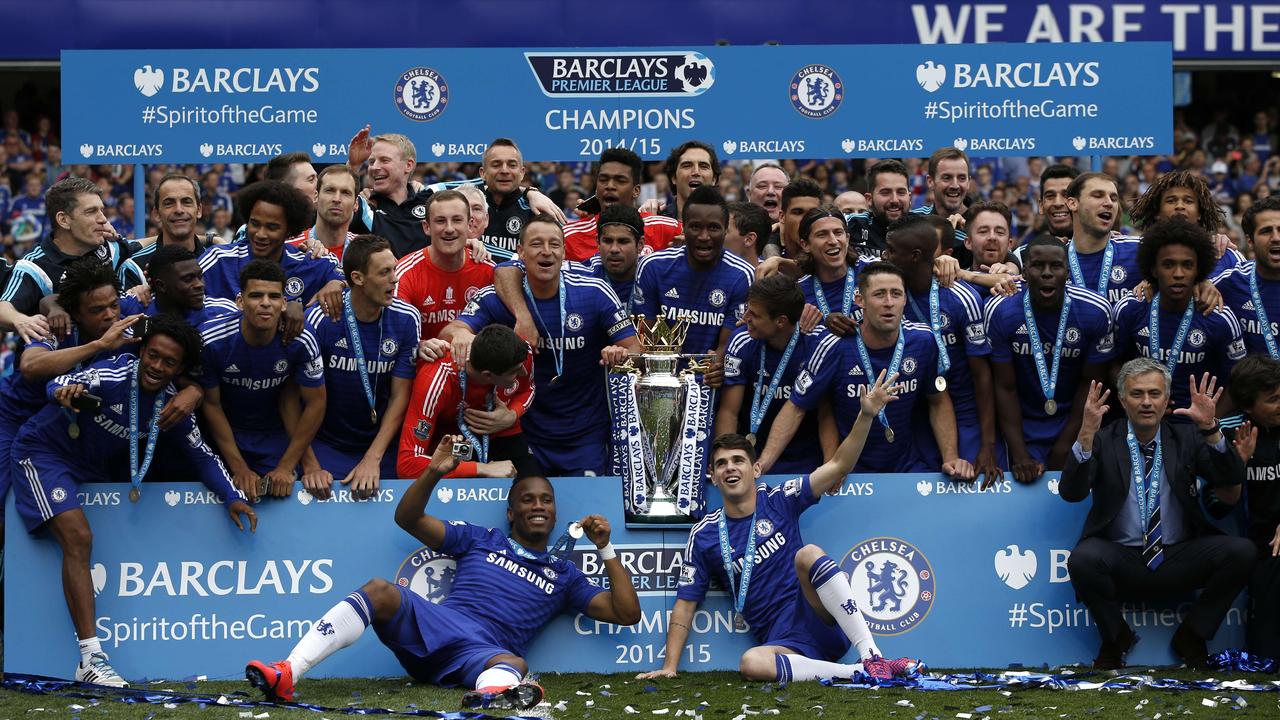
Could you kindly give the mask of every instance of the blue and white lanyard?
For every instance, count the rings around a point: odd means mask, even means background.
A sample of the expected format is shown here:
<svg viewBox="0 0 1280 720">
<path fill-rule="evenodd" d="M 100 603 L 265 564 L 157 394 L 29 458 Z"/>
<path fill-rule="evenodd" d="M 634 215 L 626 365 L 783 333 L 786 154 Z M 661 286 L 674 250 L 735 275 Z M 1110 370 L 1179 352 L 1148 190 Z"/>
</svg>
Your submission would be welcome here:
<svg viewBox="0 0 1280 720">
<path fill-rule="evenodd" d="M 859 331 L 855 335 L 856 345 L 869 388 L 875 381 L 878 376 L 872 365 L 869 353 L 862 338 Z M 899 328 L 895 349 L 886 372 L 886 383 L 898 372 L 905 347 L 905 328 Z M 879 411 L 878 418 L 884 428 L 890 429 L 886 412 L 884 408 Z"/>
<path fill-rule="evenodd" d="M 1157 428 L 1155 442 L 1156 443 L 1150 476 L 1150 484 L 1146 482 L 1145 462 L 1131 423 L 1128 423 L 1127 438 L 1132 476 L 1138 503 L 1144 538 L 1144 545 L 1149 522 L 1159 499 L 1161 477 L 1163 466 L 1161 431 Z"/>
<path fill-rule="evenodd" d="M 376 398 L 362 344 L 360 333 L 351 300 L 351 292 L 347 291 L 343 297 L 343 313 L 347 334 L 360 380 L 369 406 L 372 424 L 377 425 Z M 379 340 L 377 353 L 381 353 L 384 314 L 380 313 L 378 322 L 379 326 Z"/>
<path fill-rule="evenodd" d="M 565 279 L 562 271 L 557 290 L 560 326 L 559 347 L 552 337 L 549 328 L 542 317 L 526 276 L 523 281 L 523 288 L 536 323 L 541 325 L 549 342 L 556 367 L 556 375 L 553 382 L 562 376 L 564 365 L 564 345 L 566 316 Z"/>
<path fill-rule="evenodd" d="M 854 290 L 856 286 L 855 274 L 852 269 L 848 269 L 845 276 L 841 308 L 841 313 L 847 316 L 852 312 L 853 304 Z M 824 318 L 832 312 L 827 302 L 821 282 L 815 272 L 812 278 L 816 302 Z"/>
<path fill-rule="evenodd" d="M 747 543 L 743 557 L 743 567 L 740 581 L 735 581 L 736 574 L 729 541 L 726 517 L 723 508 L 718 518 L 718 526 L 720 547 L 727 578 L 728 589 L 734 596 L 734 605 L 735 611 L 740 618 L 744 609 L 754 564 L 756 545 L 756 515 L 753 511 L 748 532 Z"/>
<path fill-rule="evenodd" d="M 1194 303 L 1189 302 L 1180 321 L 1166 364 L 1172 376 L 1177 365 L 1180 354 L 1187 338 L 1189 329 L 1195 313 Z M 1148 329 L 1149 333 L 1149 354 L 1152 359 L 1159 361 L 1160 344 L 1159 339 L 1159 319 L 1160 293 L 1157 292 L 1151 304 L 1149 315 Z"/>
<path fill-rule="evenodd" d="M 162 388 L 156 392 L 152 414 L 149 423 L 145 452 L 140 467 L 138 456 L 139 424 L 140 360 L 134 362 L 131 375 L 129 417 L 130 459 L 130 481 L 132 485 L 131 496 L 136 496 L 140 491 L 140 486 L 151 464 L 158 439 L 159 429 L 158 425 L 159 417 L 164 405 L 165 395 Z"/>
<path fill-rule="evenodd" d="M 950 367 L 951 363 L 946 344 L 942 331 L 942 319 L 940 305 L 940 292 L 937 278 L 932 278 L 928 297 L 929 307 L 929 312 L 927 320 L 932 330 L 938 350 L 938 373 L 941 377 L 946 375 Z M 908 291 L 907 296 L 910 304 L 917 317 L 925 318 L 913 297 Z"/>
<path fill-rule="evenodd" d="M 1114 257 L 1114 243 L 1108 241 L 1103 257 L 1098 286 L 1094 289 L 1106 298 Z M 1087 288 L 1073 241 L 1067 245 L 1069 265 L 1073 283 L 1078 286 Z"/>
<path fill-rule="evenodd" d="M 750 432 L 753 434 L 757 432 L 772 401 L 798 341 L 801 331 L 798 325 L 794 331 L 767 387 L 767 391 L 761 395 L 759 391 L 759 386 L 763 381 L 766 371 L 766 356 L 768 348 L 767 343 L 760 343 L 760 360 L 755 393 L 753 391 L 750 419 Z"/>
<path fill-rule="evenodd" d="M 1250 288 L 1251 298 L 1259 324 L 1259 331 L 1266 345 L 1269 355 L 1275 359 L 1280 359 L 1280 352 L 1265 309 L 1260 293 L 1257 276 L 1256 263 L 1250 275 Z"/>
<path fill-rule="evenodd" d="M 1046 366 L 1043 345 L 1031 305 L 1029 292 L 1024 292 L 1023 299 L 1024 318 L 1028 329 L 1028 339 L 1040 384 L 1046 400 L 1053 400 L 1059 373 L 1060 363 L 1071 301 L 1069 295 L 1065 295 L 1053 348 L 1053 359 L 1051 369 Z"/>
<path fill-rule="evenodd" d="M 480 462 L 488 462 L 490 437 L 488 435 L 478 436 L 471 430 L 465 419 L 465 411 L 467 407 L 467 374 L 464 366 L 458 370 L 459 381 L 462 398 L 458 411 L 457 422 L 460 431 L 476 450 L 476 456 Z M 491 412 L 494 408 L 494 390 L 492 389 L 486 394 L 486 410 Z"/>
</svg>

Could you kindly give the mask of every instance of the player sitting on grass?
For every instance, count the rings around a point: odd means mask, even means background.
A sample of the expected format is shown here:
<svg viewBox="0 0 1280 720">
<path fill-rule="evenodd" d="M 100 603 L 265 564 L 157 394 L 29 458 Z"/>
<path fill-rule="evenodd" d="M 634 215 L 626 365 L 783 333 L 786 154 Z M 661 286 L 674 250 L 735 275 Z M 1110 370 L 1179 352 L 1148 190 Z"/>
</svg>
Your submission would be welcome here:
<svg viewBox="0 0 1280 720">
<path fill-rule="evenodd" d="M 522 656 L 530 639 L 560 611 L 581 612 L 596 620 L 632 626 L 641 619 L 640 604 L 628 573 L 619 561 L 610 542 L 610 525 L 604 517 L 592 514 L 579 521 L 579 527 L 598 549 L 608 575 L 609 592 L 594 585 L 570 560 L 548 554 L 548 539 L 556 524 L 556 503 L 552 485 L 542 476 L 516 478 L 509 495 L 507 515 L 511 534 L 458 521 L 445 522 L 423 512 L 439 480 L 457 466 L 453 445 L 462 441 L 460 435 L 442 438 L 428 467 L 405 492 L 396 512 L 396 523 L 431 549 L 457 558 L 457 573 L 450 595 L 438 605 L 405 588 L 381 579 L 372 580 L 331 608 L 293 648 L 287 659 L 269 664 L 253 660 L 246 668 L 246 678 L 273 700 L 292 701 L 296 681 L 331 653 L 355 642 L 370 624 L 413 679 L 444 686 L 466 685 L 475 689 L 463 697 L 463 708 L 532 708 L 543 699 L 542 687 L 522 679 L 528 668 Z"/>
<path fill-rule="evenodd" d="M 919 661 L 906 658 L 888 660 L 882 657 L 854 599 L 847 574 L 819 546 L 803 544 L 798 527 L 801 513 L 818 502 L 824 493 L 840 486 L 857 461 L 873 419 L 893 398 L 890 386 L 898 375 L 886 379 L 884 370 L 860 401 L 860 412 L 852 428 L 831 459 L 810 474 L 792 479 L 775 488 L 756 484 L 761 472 L 752 444 L 739 434 L 723 434 L 712 444 L 711 479 L 723 496 L 724 507 L 711 513 L 693 527 L 682 560 L 676 603 L 669 619 L 664 666 L 639 678 L 675 677 L 698 603 L 704 598 L 713 575 L 735 600 L 735 626 L 744 629 L 748 623 L 759 644 L 742 655 L 739 669 L 744 679 L 759 681 L 795 681 L 854 676 L 858 671 L 877 681 L 911 675 L 920 667 Z M 852 641 L 861 661 L 853 664 L 840 664 Z M 773 553 L 757 553 L 756 548 L 777 548 Z"/>
</svg>

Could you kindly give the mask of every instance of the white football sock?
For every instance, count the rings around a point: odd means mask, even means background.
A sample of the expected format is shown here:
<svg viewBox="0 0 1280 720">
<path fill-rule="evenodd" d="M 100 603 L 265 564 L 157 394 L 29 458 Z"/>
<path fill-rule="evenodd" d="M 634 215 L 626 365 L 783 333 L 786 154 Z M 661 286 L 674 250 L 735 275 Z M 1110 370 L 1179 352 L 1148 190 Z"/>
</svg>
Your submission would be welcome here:
<svg viewBox="0 0 1280 720">
<path fill-rule="evenodd" d="M 881 655 L 872 635 L 853 597 L 849 579 L 830 556 L 824 555 L 812 565 L 809 574 L 811 582 L 823 606 L 833 617 L 844 633 L 857 649 L 860 659 L 865 660 L 873 655 Z"/>
<path fill-rule="evenodd" d="M 793 682 L 824 679 L 829 678 L 853 678 L 855 673 L 864 671 L 861 663 L 845 664 L 822 661 L 795 654 L 777 654 L 775 658 L 777 670 L 777 682 Z"/>
<path fill-rule="evenodd" d="M 352 644 L 358 640 L 368 626 L 371 615 L 371 604 L 367 595 L 362 591 L 356 591 L 331 608 L 304 636 L 293 649 L 287 659 L 291 666 L 295 684 L 311 668 L 336 651 Z"/>
<path fill-rule="evenodd" d="M 475 682 L 475 689 L 490 687 L 507 687 L 518 685 L 522 678 L 522 674 L 514 667 L 505 663 L 499 663 L 481 672 Z"/>
<path fill-rule="evenodd" d="M 87 665 L 92 654 L 102 652 L 98 637 L 93 637 L 79 640 L 79 648 L 81 656 L 80 665 L 83 666 Z"/>
</svg>

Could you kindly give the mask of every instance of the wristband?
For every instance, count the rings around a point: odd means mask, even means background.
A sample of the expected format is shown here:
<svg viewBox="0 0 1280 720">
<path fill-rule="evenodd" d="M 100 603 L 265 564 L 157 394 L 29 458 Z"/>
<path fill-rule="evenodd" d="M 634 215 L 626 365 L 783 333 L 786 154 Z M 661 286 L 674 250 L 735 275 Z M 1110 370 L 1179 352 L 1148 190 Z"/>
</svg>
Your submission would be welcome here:
<svg viewBox="0 0 1280 720">
<path fill-rule="evenodd" d="M 611 542 L 602 548 L 598 549 L 599 558 L 603 561 L 607 561 L 616 558 L 616 553 L 614 547 Z"/>
<path fill-rule="evenodd" d="M 1201 435 L 1206 438 L 1211 436 L 1218 432 L 1219 432 L 1221 426 L 1219 421 L 1215 419 L 1213 426 L 1207 429 L 1201 429 L 1197 428 Z"/>
</svg>

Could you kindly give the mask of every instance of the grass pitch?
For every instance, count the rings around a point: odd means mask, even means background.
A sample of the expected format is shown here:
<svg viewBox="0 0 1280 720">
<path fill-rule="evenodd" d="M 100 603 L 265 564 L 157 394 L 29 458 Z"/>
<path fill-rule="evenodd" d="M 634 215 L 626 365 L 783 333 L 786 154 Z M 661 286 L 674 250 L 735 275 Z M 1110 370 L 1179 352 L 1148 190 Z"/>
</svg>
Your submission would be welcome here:
<svg viewBox="0 0 1280 720">
<path fill-rule="evenodd" d="M 826 687 L 814 681 L 787 685 L 745 682 L 733 672 L 688 673 L 671 680 L 639 681 L 629 674 L 544 674 L 538 679 L 548 693 L 545 705 L 524 714 L 547 718 L 697 718 L 723 720 L 766 718 L 892 718 L 896 720 L 977 720 L 1002 718 L 1168 720 L 1179 718 L 1280 717 L 1280 692 L 1138 690 L 1133 692 L 1026 689 L 930 692 L 901 688 L 854 690 Z M 405 712 L 428 710 L 457 711 L 463 691 L 420 685 L 403 679 L 305 680 L 299 686 L 297 701 L 335 709 L 334 713 L 276 706 L 243 707 L 179 703 L 170 708 L 162 704 L 128 704 L 110 696 L 97 699 L 0 691 L 0 718 L 112 718 L 152 720 L 167 718 L 329 718 L 354 717 L 340 712 L 346 708 L 384 708 Z M 244 681 L 173 682 L 149 685 L 181 694 L 225 695 L 232 701 L 261 699 Z M 1136 669 L 1131 673 L 1186 680 L 1241 679 L 1254 684 L 1271 683 L 1276 676 L 1196 673 L 1179 670 Z"/>
</svg>

